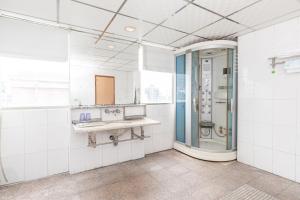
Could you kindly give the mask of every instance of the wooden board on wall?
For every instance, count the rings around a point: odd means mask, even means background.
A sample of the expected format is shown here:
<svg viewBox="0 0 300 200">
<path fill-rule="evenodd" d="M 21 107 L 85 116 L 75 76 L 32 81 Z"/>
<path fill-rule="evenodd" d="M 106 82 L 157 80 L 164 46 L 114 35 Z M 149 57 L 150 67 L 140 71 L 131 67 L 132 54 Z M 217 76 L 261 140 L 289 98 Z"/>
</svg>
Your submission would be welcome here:
<svg viewBox="0 0 300 200">
<path fill-rule="evenodd" d="M 95 78 L 95 101 L 96 105 L 103 104 L 115 104 L 115 77 L 111 76 L 106 76 L 96 75 Z"/>
</svg>

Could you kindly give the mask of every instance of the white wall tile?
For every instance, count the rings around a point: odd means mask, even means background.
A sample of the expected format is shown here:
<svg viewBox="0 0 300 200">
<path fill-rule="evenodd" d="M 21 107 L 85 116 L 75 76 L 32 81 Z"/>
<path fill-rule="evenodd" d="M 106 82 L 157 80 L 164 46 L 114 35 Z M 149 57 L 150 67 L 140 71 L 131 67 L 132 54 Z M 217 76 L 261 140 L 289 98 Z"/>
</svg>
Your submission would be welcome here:
<svg viewBox="0 0 300 200">
<path fill-rule="evenodd" d="M 102 148 L 103 148 L 102 151 L 102 162 L 103 166 L 106 166 L 111 165 L 117 163 L 118 163 L 118 147 L 113 145 L 114 144 L 106 144 L 108 145 L 103 145 Z"/>
<path fill-rule="evenodd" d="M 297 120 L 296 111 L 297 113 L 296 106 L 296 101 L 294 100 L 274 100 L 273 103 L 273 123 L 276 124 L 291 124 L 296 125 Z"/>
<path fill-rule="evenodd" d="M 31 110 L 24 110 L 24 114 L 25 126 L 34 126 L 43 125 L 47 125 L 47 110 L 41 109 L 33 109 Z"/>
<path fill-rule="evenodd" d="M 48 125 L 47 130 L 47 148 L 50 149 L 55 149 L 66 148 L 69 146 L 70 142 L 70 125 L 68 124 L 66 125 L 58 126 L 52 125 Z"/>
<path fill-rule="evenodd" d="M 152 133 L 146 133 L 148 137 L 149 136 L 151 137 L 149 138 L 145 138 L 144 145 L 145 143 L 145 154 L 150 154 L 154 152 L 154 150 L 153 145 L 154 147 L 153 141 L 153 137 Z"/>
<path fill-rule="evenodd" d="M 280 176 L 293 180 L 295 180 L 295 171 L 296 165 L 295 161 L 296 159 L 294 154 L 291 154 L 278 151 L 274 151 L 274 161 L 273 163 L 274 173 Z"/>
<path fill-rule="evenodd" d="M 238 109 L 239 115 L 239 120 L 252 121 L 254 113 L 253 112 L 253 105 L 254 107 L 253 99 L 248 99 L 249 98 L 245 99 L 239 99 Z"/>
<path fill-rule="evenodd" d="M 23 112 L 22 110 L 10 110 L 6 111 L 1 111 L 1 123 L 2 127 L 1 128 L 18 127 L 24 127 L 24 123 Z"/>
<path fill-rule="evenodd" d="M 23 181 L 24 179 L 24 155 L 18 155 L 16 156 L 3 157 L 2 159 L 3 165 L 3 169 L 7 177 L 9 183 L 13 183 Z"/>
<path fill-rule="evenodd" d="M 88 139 L 86 134 L 78 134 L 73 132 L 73 129 L 70 136 L 70 148 L 75 148 L 86 147 L 88 144 Z"/>
<path fill-rule="evenodd" d="M 122 162 L 126 161 L 131 160 L 131 141 L 127 141 L 125 142 L 120 142 L 117 147 L 118 153 L 118 162 Z"/>
<path fill-rule="evenodd" d="M 61 173 L 66 172 L 68 171 L 69 155 L 69 150 L 67 149 L 59 149 L 57 150 L 49 150 L 47 156 L 48 160 L 47 161 L 47 175 L 52 175 Z"/>
<path fill-rule="evenodd" d="M 102 166 L 102 147 L 93 148 L 87 147 L 82 147 L 78 148 L 71 148 L 70 151 L 70 160 L 69 169 L 70 173 L 75 173 L 100 167 Z"/>
<path fill-rule="evenodd" d="M 251 122 L 252 121 L 239 120 L 238 123 L 238 131 L 239 129 L 238 140 L 241 141 L 248 142 L 252 143 L 253 141 L 254 134 L 256 133 L 254 127 Z"/>
<path fill-rule="evenodd" d="M 70 125 L 69 112 L 70 112 L 69 109 L 50 109 L 48 110 L 47 111 L 47 115 L 48 125 L 61 126 Z"/>
<path fill-rule="evenodd" d="M 256 99 L 254 99 L 253 102 L 253 111 L 252 109 L 253 115 L 253 122 L 267 123 L 271 123 L 273 118 L 273 104 L 272 100 Z"/>
<path fill-rule="evenodd" d="M 299 184 L 300 182 L 300 156 L 296 156 L 296 180 Z"/>
<path fill-rule="evenodd" d="M 30 153 L 34 153 L 44 151 L 48 150 L 47 149 L 47 129 L 46 125 L 35 125 L 31 124 L 27 126 L 25 126 L 25 152 L 26 154 Z"/>
<path fill-rule="evenodd" d="M 46 151 L 44 152 L 40 152 L 36 153 L 28 154 L 25 155 L 25 180 L 32 180 L 40 178 L 47 176 L 47 153 Z"/>
<path fill-rule="evenodd" d="M 23 155 L 24 153 L 24 142 L 25 144 L 24 135 L 24 131 L 23 127 L 18 127 L 14 128 L 12 127 L 10 128 L 6 128 L 1 130 L 1 156 L 5 157 L 8 156 L 19 155 Z"/>
<path fill-rule="evenodd" d="M 253 125 L 254 143 L 254 145 L 256 145 L 264 147 L 272 148 L 273 146 L 273 131 L 272 133 L 273 127 L 271 123 L 266 123 L 254 122 Z"/>
<path fill-rule="evenodd" d="M 279 150 L 284 152 L 289 153 L 295 154 L 296 146 L 295 147 L 296 135 L 296 126 L 294 125 L 273 125 L 274 149 Z"/>
<path fill-rule="evenodd" d="M 261 169 L 265 170 L 269 172 L 272 172 L 273 170 L 273 153 L 271 148 L 268 148 L 256 146 L 254 148 L 254 166 Z"/>
<path fill-rule="evenodd" d="M 240 141 L 239 140 L 237 150 L 238 148 L 237 155 L 237 159 L 238 161 L 249 165 L 253 165 L 254 150 L 253 145 L 252 143 L 248 143 L 243 141 Z"/>
<path fill-rule="evenodd" d="M 142 140 L 134 140 L 133 142 L 132 140 L 131 151 L 131 159 L 138 159 L 144 157 L 145 153 L 144 146 L 144 141 Z"/>
<path fill-rule="evenodd" d="M 254 97 L 257 98 L 263 99 L 267 99 L 271 100 L 273 96 L 273 88 L 272 81 L 271 81 L 267 79 L 262 79 L 264 80 L 257 81 L 253 83 L 254 87 Z M 268 71 L 267 73 L 269 73 Z"/>
</svg>

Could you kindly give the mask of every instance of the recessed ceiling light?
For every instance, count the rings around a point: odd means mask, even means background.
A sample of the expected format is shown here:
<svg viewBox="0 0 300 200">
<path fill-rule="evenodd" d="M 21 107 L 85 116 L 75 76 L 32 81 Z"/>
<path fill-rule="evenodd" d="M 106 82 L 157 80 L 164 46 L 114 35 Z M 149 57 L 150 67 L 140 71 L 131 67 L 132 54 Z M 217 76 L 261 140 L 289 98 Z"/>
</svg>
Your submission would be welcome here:
<svg viewBox="0 0 300 200">
<path fill-rule="evenodd" d="M 116 48 L 112 45 L 111 45 L 106 46 L 110 49 L 113 49 Z"/>
<path fill-rule="evenodd" d="M 126 26 L 125 29 L 127 32 L 133 32 L 137 29 L 134 27 L 130 26 Z"/>
</svg>

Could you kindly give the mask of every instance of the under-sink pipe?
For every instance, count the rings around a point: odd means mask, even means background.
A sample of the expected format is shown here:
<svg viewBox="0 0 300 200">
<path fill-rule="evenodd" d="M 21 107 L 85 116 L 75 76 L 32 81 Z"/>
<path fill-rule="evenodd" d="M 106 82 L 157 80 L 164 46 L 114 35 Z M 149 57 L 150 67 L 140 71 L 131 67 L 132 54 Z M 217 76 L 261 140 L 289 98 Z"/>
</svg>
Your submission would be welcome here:
<svg viewBox="0 0 300 200">
<path fill-rule="evenodd" d="M 2 113 L 0 109 L 0 167 L 1 173 L 3 177 L 5 182 L 8 182 L 8 180 L 5 173 L 2 160 L 2 151 L 1 153 L 2 146 L 1 148 L 2 140 L 1 126 L 2 124 Z"/>
</svg>

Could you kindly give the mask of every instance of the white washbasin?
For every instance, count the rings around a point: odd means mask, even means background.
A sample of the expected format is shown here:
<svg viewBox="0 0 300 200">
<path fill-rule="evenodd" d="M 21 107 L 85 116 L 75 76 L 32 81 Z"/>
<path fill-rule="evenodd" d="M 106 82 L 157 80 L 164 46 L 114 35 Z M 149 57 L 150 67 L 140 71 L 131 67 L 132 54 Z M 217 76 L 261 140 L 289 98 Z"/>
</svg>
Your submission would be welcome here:
<svg viewBox="0 0 300 200">
<path fill-rule="evenodd" d="M 107 124 L 107 122 L 83 122 L 85 123 L 80 123 L 76 124 L 77 127 L 82 128 L 89 127 L 102 126 Z"/>
<path fill-rule="evenodd" d="M 123 134 L 122 133 L 126 130 L 127 130 L 131 128 L 146 126 L 158 124 L 161 122 L 152 119 L 144 118 L 145 119 L 129 120 L 116 121 L 104 122 L 93 122 L 81 123 L 74 125 L 73 126 L 75 132 L 78 133 L 86 133 L 106 131 L 112 132 L 117 135 Z"/>
</svg>

